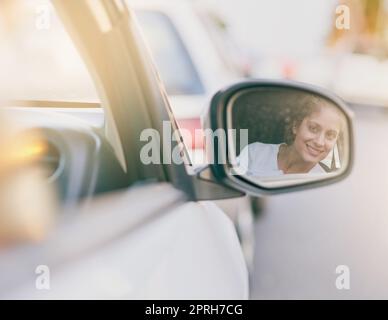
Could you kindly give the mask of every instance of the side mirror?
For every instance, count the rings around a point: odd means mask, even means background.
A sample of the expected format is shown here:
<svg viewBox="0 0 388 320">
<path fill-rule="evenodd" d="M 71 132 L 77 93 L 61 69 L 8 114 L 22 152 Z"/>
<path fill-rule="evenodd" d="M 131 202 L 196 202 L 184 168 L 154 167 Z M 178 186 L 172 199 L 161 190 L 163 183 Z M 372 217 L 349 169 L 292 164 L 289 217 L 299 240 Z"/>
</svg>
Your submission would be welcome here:
<svg viewBox="0 0 388 320">
<path fill-rule="evenodd" d="M 253 80 L 239 83 L 218 92 L 213 98 L 205 123 L 206 152 L 212 175 L 218 180 L 240 191 L 255 195 L 285 192 L 324 185 L 336 182 L 344 178 L 350 173 L 353 159 L 353 141 L 352 114 L 344 102 L 337 97 L 320 89 L 304 84 L 286 81 Z"/>
</svg>

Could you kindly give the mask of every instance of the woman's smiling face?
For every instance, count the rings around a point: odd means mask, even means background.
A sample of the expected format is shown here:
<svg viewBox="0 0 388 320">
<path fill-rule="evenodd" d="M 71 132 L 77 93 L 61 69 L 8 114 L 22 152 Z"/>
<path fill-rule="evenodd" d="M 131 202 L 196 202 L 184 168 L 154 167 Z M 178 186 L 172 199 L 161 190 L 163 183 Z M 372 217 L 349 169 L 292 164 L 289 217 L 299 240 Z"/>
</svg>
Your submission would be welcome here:
<svg viewBox="0 0 388 320">
<path fill-rule="evenodd" d="M 341 116 L 337 110 L 333 107 L 321 107 L 303 119 L 299 126 L 292 129 L 295 136 L 293 146 L 297 152 L 305 162 L 316 163 L 326 158 L 329 153 L 334 147 L 341 129 Z"/>
</svg>

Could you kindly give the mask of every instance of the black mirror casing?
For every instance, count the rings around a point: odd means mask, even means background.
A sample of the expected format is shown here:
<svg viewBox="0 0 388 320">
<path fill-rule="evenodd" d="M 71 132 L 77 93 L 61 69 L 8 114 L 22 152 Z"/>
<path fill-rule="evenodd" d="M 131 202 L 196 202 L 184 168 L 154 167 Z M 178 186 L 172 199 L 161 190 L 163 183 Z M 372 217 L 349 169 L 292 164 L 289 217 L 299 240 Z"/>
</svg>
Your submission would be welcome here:
<svg viewBox="0 0 388 320">
<path fill-rule="evenodd" d="M 216 143 L 214 139 L 210 141 L 206 140 L 206 151 L 212 151 L 214 156 L 213 161 L 208 165 L 214 178 L 218 181 L 226 185 L 242 192 L 256 196 L 282 193 L 301 190 L 328 185 L 334 183 L 341 181 L 349 175 L 352 169 L 354 157 L 354 151 L 353 114 L 344 101 L 338 97 L 322 89 L 306 84 L 290 81 L 262 80 L 249 80 L 232 85 L 217 92 L 213 97 L 207 114 L 204 120 L 204 129 L 209 129 L 214 132 L 218 129 L 224 130 L 228 130 L 227 107 L 232 98 L 245 90 L 254 89 L 266 90 L 266 88 L 271 89 L 285 89 L 292 90 L 316 96 L 330 102 L 338 108 L 342 113 L 346 122 L 347 128 L 347 143 L 348 149 L 346 167 L 339 174 L 320 180 L 308 181 L 294 185 L 281 186 L 269 188 L 265 186 L 255 184 L 241 176 L 230 173 L 231 163 L 229 145 L 228 141 L 221 141 Z"/>
</svg>

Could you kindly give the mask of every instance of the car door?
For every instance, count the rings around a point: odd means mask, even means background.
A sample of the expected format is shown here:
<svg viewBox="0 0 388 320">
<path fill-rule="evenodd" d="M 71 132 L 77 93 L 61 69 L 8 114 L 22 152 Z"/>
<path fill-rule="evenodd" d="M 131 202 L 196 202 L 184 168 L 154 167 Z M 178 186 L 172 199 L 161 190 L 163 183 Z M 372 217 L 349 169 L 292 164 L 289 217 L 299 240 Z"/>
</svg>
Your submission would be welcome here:
<svg viewBox="0 0 388 320">
<path fill-rule="evenodd" d="M 10 299 L 219 299 L 246 299 L 248 295 L 248 285 L 245 264 L 233 225 L 223 212 L 211 204 L 200 205 L 194 202 L 186 202 L 184 194 L 166 183 L 154 183 L 131 188 L 94 199 L 81 211 L 77 211 L 77 217 L 70 222 L 57 228 L 43 245 L 27 251 L 23 250 L 1 256 L 1 274 L 8 274 L 12 277 L 2 277 L 0 284 L 1 289 L 0 297 Z M 38 290 L 37 285 L 42 277 L 33 272 L 44 267 L 49 268 L 49 290 Z"/>
<path fill-rule="evenodd" d="M 147 166 L 139 156 L 144 145 L 140 135 L 146 130 L 151 130 L 153 136 L 163 133 L 163 121 L 170 121 L 176 128 L 163 87 L 158 78 L 137 29 L 137 24 L 124 2 L 104 0 L 89 1 L 69 0 L 53 0 L 53 4 L 78 48 L 94 80 L 101 99 L 105 118 L 104 136 L 109 142 L 125 173 L 128 185 L 125 189 L 87 199 L 72 211 L 71 217 L 57 224 L 47 239 L 41 244 L 21 248 L 3 253 L 1 259 L 0 273 L 10 275 L 1 279 L 1 298 L 215 298 L 244 299 L 248 297 L 248 274 L 237 236 L 230 220 L 214 204 L 207 202 L 200 204 L 192 200 L 195 187 L 187 171 L 188 163 L 155 163 Z M 49 290 L 39 290 L 40 271 L 48 270 L 50 282 Z M 160 153 L 170 152 L 163 142 Z M 173 147 L 179 144 L 173 141 Z"/>
</svg>

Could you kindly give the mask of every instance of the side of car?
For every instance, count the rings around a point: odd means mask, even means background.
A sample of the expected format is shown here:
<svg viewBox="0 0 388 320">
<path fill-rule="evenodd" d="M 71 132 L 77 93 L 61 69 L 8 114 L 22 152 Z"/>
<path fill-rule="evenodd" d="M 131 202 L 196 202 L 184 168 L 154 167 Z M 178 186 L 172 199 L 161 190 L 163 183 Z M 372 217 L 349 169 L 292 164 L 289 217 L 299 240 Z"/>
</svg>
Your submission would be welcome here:
<svg viewBox="0 0 388 320">
<path fill-rule="evenodd" d="M 248 274 L 237 236 L 230 221 L 219 209 L 210 203 L 189 202 L 195 193 L 192 178 L 186 173 L 185 164 L 162 164 L 144 165 L 139 156 L 144 143 L 139 139 L 143 130 L 153 129 L 162 134 L 162 121 L 171 121 L 167 97 L 158 82 L 132 15 L 124 3 L 101 0 L 91 2 L 75 0 L 54 0 L 53 4 L 82 55 L 95 81 L 101 97 L 105 115 L 105 131 L 73 126 L 72 130 L 85 136 L 94 135 L 99 141 L 108 141 L 122 169 L 122 175 L 127 184 L 127 188 L 112 194 L 89 198 L 79 206 L 71 207 L 66 213 L 67 219 L 60 220 L 44 243 L 31 247 L 2 253 L 0 269 L 2 273 L 11 275 L 1 279 L 1 297 L 6 298 L 12 297 L 25 298 L 226 298 L 243 299 L 248 297 Z M 40 264 L 50 268 L 51 286 L 50 291 L 43 292 L 36 289 L 36 277 L 30 275 Z M 67 155 L 61 155 L 68 162 L 77 158 L 77 149 Z M 75 160 L 69 170 L 77 170 Z M 91 165 L 101 159 L 89 159 Z M 96 11 L 107 14 L 102 18 Z M 109 21 L 107 30 L 105 24 L 107 16 Z"/>
</svg>

